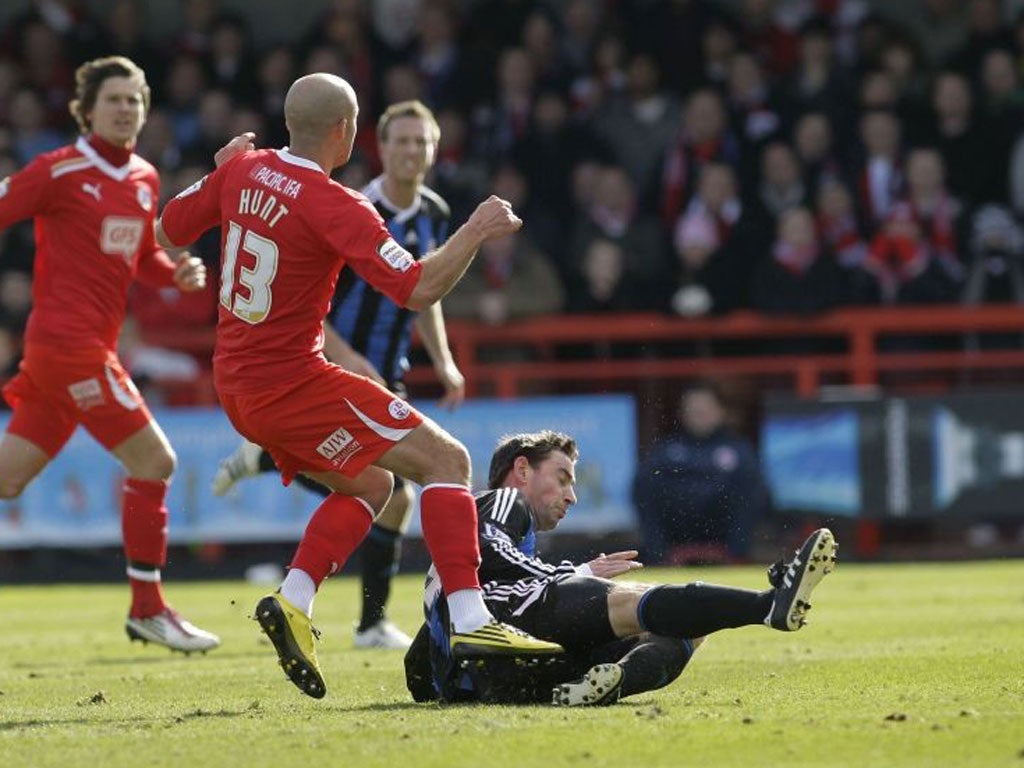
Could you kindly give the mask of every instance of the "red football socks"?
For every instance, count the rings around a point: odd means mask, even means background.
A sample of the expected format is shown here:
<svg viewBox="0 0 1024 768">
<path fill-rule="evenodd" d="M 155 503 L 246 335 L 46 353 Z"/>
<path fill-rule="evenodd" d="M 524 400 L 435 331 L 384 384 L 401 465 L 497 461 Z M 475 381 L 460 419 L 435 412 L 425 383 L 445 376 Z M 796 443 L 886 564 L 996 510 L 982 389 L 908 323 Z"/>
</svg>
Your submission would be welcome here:
<svg viewBox="0 0 1024 768">
<path fill-rule="evenodd" d="M 461 589 L 480 589 L 477 569 L 480 563 L 476 508 L 473 498 L 468 488 L 458 485 L 431 484 L 424 487 L 420 496 L 421 522 L 425 541 L 439 575 L 444 592 L 447 596 Z"/>
<path fill-rule="evenodd" d="M 153 616 L 167 608 L 161 591 L 160 570 L 166 562 L 168 532 L 167 525 L 168 513 L 164 503 L 168 485 L 165 481 L 144 480 L 130 477 L 125 479 L 122 491 L 122 529 L 124 550 L 128 564 L 127 571 L 132 593 L 131 617 L 138 618 Z"/>
<path fill-rule="evenodd" d="M 290 566 L 300 569 L 309 575 L 317 586 L 330 575 L 340 570 L 369 530 L 373 515 L 372 508 L 364 501 L 355 497 L 332 493 L 318 507 L 310 520 Z"/>
</svg>

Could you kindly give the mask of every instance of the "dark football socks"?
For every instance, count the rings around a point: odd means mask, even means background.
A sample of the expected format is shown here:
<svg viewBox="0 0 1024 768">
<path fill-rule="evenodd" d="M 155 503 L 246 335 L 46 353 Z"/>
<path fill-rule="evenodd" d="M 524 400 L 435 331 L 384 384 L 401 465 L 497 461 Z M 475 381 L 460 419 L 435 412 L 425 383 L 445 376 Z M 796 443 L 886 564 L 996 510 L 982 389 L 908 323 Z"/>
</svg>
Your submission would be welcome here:
<svg viewBox="0 0 1024 768">
<path fill-rule="evenodd" d="M 663 585 L 651 588 L 641 597 L 637 611 L 639 621 L 644 630 L 657 634 L 680 638 L 696 638 L 723 629 L 763 623 L 772 605 L 774 590 L 756 591 L 695 582 L 684 585 Z"/>
<path fill-rule="evenodd" d="M 676 679 L 683 671 L 693 654 L 694 648 L 690 640 L 672 637 L 652 636 L 648 639 L 641 642 L 620 660 L 619 664 L 623 667 L 624 674 L 620 696 L 626 696 L 663 687 Z"/>
<path fill-rule="evenodd" d="M 360 547 L 362 588 L 363 588 L 362 613 L 358 631 L 364 631 L 384 618 L 385 608 L 390 592 L 392 578 L 397 573 L 401 547 L 401 534 L 374 523 Z"/>
</svg>

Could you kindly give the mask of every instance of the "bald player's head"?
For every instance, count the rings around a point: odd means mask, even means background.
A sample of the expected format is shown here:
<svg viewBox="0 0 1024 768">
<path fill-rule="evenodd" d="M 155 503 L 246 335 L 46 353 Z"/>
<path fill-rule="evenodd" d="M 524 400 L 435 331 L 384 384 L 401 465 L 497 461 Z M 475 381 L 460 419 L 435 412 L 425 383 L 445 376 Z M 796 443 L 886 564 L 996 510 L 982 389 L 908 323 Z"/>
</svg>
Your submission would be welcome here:
<svg viewBox="0 0 1024 768">
<path fill-rule="evenodd" d="M 327 73 L 315 73 L 298 78 L 287 92 L 284 107 L 286 125 L 293 144 L 321 141 L 345 118 L 353 128 L 358 109 L 355 92 L 348 82 L 338 76 Z"/>
</svg>

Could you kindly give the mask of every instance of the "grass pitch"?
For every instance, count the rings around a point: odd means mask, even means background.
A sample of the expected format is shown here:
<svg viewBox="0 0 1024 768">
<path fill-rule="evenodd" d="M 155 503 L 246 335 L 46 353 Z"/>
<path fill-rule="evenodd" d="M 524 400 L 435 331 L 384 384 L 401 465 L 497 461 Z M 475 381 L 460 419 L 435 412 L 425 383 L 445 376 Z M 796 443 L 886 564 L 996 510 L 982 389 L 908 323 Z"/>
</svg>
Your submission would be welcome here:
<svg viewBox="0 0 1024 768">
<path fill-rule="evenodd" d="M 357 610 L 357 581 L 343 578 L 327 585 L 317 599 L 316 620 L 325 637 L 319 652 L 329 691 L 321 702 L 306 698 L 288 683 L 248 612 L 266 589 L 239 582 L 168 585 L 167 595 L 188 618 L 222 636 L 224 647 L 206 656 L 184 656 L 127 642 L 122 626 L 127 603 L 127 586 L 0 587 L 0 763 L 5 767 L 190 768 L 194 766 L 358 766 L 364 768 L 579 766 L 852 766 L 1024 766 L 1024 560 L 987 563 L 873 566 L 844 564 L 816 591 L 810 625 L 790 635 L 756 627 L 720 632 L 700 649 L 681 679 L 666 689 L 630 698 L 608 708 L 585 710 L 527 707 L 415 705 L 406 694 L 399 652 L 355 651 L 351 644 L 351 622 Z M 758 588 L 765 583 L 762 568 L 650 570 L 648 580 L 683 582 L 695 579 Z M 408 575 L 398 580 L 391 616 L 408 631 L 417 627 L 421 577 Z"/>
</svg>

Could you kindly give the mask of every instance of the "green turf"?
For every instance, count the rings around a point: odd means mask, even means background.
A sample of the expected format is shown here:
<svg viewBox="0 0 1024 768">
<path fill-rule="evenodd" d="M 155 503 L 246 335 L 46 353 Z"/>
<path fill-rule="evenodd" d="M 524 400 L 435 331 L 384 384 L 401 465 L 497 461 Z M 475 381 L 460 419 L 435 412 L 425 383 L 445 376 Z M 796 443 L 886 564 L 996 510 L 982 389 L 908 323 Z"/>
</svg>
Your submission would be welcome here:
<svg viewBox="0 0 1024 768">
<path fill-rule="evenodd" d="M 124 585 L 0 589 L 0 766 L 78 766 L 152 768 L 163 766 L 384 766 L 388 768 L 544 766 L 858 766 L 1024 766 L 1024 561 L 950 565 L 842 566 L 816 592 L 810 626 L 792 635 L 755 627 L 718 633 L 701 649 L 681 679 L 667 689 L 627 699 L 610 708 L 579 710 L 533 707 L 414 705 L 405 693 L 400 653 L 352 650 L 350 624 L 355 612 L 357 584 L 348 578 L 329 584 L 318 597 L 316 618 L 325 638 L 319 654 L 330 691 L 321 702 L 306 698 L 287 682 L 247 614 L 264 589 L 236 582 L 168 586 L 168 595 L 189 619 L 222 635 L 224 647 L 206 656 L 185 657 L 127 642 L 122 629 L 127 594 Z M 764 583 L 761 568 L 648 572 L 647 578 L 670 581 L 704 580 L 753 587 Z M 399 580 L 392 615 L 406 629 L 413 629 L 419 605 L 419 577 Z"/>
</svg>

